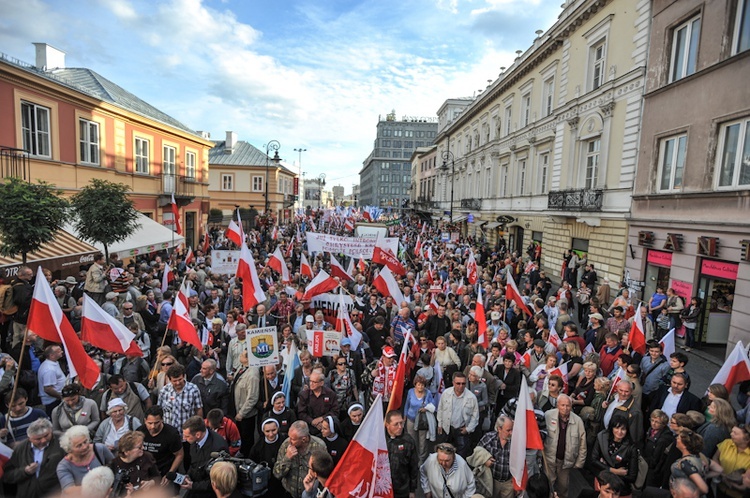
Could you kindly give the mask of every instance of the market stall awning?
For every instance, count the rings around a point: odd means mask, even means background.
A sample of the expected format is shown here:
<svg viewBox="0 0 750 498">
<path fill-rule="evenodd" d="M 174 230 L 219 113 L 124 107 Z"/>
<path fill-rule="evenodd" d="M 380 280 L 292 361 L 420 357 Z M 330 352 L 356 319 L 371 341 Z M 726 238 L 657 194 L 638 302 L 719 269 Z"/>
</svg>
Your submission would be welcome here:
<svg viewBox="0 0 750 498">
<path fill-rule="evenodd" d="M 93 260 L 93 255 L 98 249 L 78 239 L 71 233 L 65 230 L 58 230 L 52 242 L 45 244 L 37 251 L 27 255 L 27 265 L 34 269 L 40 265 L 54 272 L 60 270 L 72 268 L 71 273 L 78 271 L 79 266 L 90 264 Z M 1 270 L 0 277 L 11 277 L 15 276 L 17 269 L 23 262 L 20 254 L 15 257 L 8 257 L 0 256 L 0 266 Z"/>
<path fill-rule="evenodd" d="M 110 254 L 117 254 L 119 258 L 131 258 L 143 254 L 164 250 L 183 243 L 185 239 L 170 229 L 160 224 L 148 217 L 139 213 L 138 221 L 139 228 L 132 234 L 122 241 L 113 244 L 108 248 Z M 104 246 L 96 242 L 95 247 L 103 252 Z M 75 233 L 73 229 L 68 226 L 68 229 Z"/>
</svg>

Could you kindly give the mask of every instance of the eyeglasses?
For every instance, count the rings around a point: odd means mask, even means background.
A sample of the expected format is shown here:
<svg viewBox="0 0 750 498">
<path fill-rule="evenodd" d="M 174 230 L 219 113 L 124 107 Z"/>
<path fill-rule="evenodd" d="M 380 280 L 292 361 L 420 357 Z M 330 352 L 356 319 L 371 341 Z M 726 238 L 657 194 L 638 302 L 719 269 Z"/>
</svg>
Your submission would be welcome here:
<svg viewBox="0 0 750 498">
<path fill-rule="evenodd" d="M 345 366 L 346 364 L 346 362 L 337 362 L 337 366 Z"/>
<path fill-rule="evenodd" d="M 421 344 L 422 343 L 426 343 L 428 342 L 427 339 L 420 339 Z"/>
<path fill-rule="evenodd" d="M 130 307 L 124 307 L 123 310 L 131 310 L 134 308 Z"/>
<path fill-rule="evenodd" d="M 161 366 L 170 366 L 174 364 L 174 362 L 163 362 L 162 361 Z"/>
<path fill-rule="evenodd" d="M 453 385 L 466 385 L 466 382 L 453 382 Z"/>
<path fill-rule="evenodd" d="M 455 447 L 449 444 L 445 443 L 441 444 L 437 444 L 436 449 L 447 453 L 454 454 L 456 450 Z"/>
</svg>

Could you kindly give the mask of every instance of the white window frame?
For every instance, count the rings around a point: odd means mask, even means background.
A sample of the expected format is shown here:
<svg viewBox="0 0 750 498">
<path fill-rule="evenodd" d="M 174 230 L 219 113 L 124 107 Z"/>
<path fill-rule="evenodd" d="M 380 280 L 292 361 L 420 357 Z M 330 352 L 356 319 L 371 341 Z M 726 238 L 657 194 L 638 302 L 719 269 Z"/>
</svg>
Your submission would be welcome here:
<svg viewBox="0 0 750 498">
<path fill-rule="evenodd" d="M 221 191 L 234 191 L 234 175 L 230 173 L 221 173 Z"/>
<path fill-rule="evenodd" d="M 99 123 L 83 118 L 79 118 L 79 131 L 80 135 L 79 144 L 80 162 L 85 164 L 100 165 L 100 146 Z"/>
<path fill-rule="evenodd" d="M 736 7 L 736 13 L 734 25 L 731 55 L 735 55 L 743 51 L 750 49 L 750 0 L 738 0 Z M 742 41 L 741 37 L 743 28 L 745 32 L 745 37 L 748 45 L 743 48 L 739 46 Z M 743 20 L 747 21 L 743 27 Z"/>
<path fill-rule="evenodd" d="M 604 84 L 606 80 L 606 68 L 607 42 L 606 38 L 602 38 L 590 46 L 589 55 L 590 60 L 589 65 L 589 87 L 591 91 L 596 90 Z M 601 57 L 596 56 L 601 48 Z"/>
<path fill-rule="evenodd" d="M 555 91 L 554 83 L 555 79 L 553 75 L 553 77 L 547 78 L 543 83 L 542 115 L 544 117 L 551 115 L 554 110 L 554 89 Z"/>
<path fill-rule="evenodd" d="M 150 139 L 135 136 L 134 139 L 134 172 L 140 174 L 149 174 L 150 170 Z"/>
<path fill-rule="evenodd" d="M 601 172 L 600 170 L 601 162 L 601 136 L 596 136 L 588 139 L 583 142 L 583 187 L 586 189 L 596 189 L 600 180 L 599 176 Z M 593 151 L 590 150 L 592 144 L 597 144 L 597 148 Z M 594 162 L 592 166 L 592 161 Z"/>
<path fill-rule="evenodd" d="M 21 105 L 23 148 L 32 156 L 50 158 L 52 154 L 50 108 L 28 101 L 22 100 Z"/>
<path fill-rule="evenodd" d="M 169 175 L 175 177 L 177 176 L 177 166 L 176 161 L 177 155 L 177 151 L 176 147 L 168 145 L 163 145 L 163 165 L 162 174 Z"/>
<path fill-rule="evenodd" d="M 512 131 L 511 123 L 512 119 L 512 102 L 506 105 L 504 112 L 505 127 L 505 131 L 504 136 L 509 136 Z"/>
<path fill-rule="evenodd" d="M 500 165 L 501 177 L 500 175 L 501 186 L 500 190 L 501 198 L 507 198 L 508 185 L 509 165 L 508 161 Z"/>
<path fill-rule="evenodd" d="M 531 99 L 531 91 L 527 92 L 521 98 L 521 117 L 522 121 L 521 128 L 528 126 L 531 121 L 531 110 L 532 106 Z"/>
<path fill-rule="evenodd" d="M 194 180 L 196 177 L 196 152 L 186 151 L 185 158 L 185 174 L 186 178 Z"/>
<path fill-rule="evenodd" d="M 264 177 L 262 176 L 252 176 L 251 179 L 251 191 L 254 192 L 264 192 Z"/>
<path fill-rule="evenodd" d="M 668 82 L 671 83 L 690 75 L 696 72 L 702 19 L 699 14 L 686 21 L 673 29 L 672 34 L 672 47 L 670 61 L 669 78 Z M 682 46 L 678 45 L 678 37 L 681 33 L 685 33 Z M 678 64 L 678 58 L 681 60 Z"/>
<path fill-rule="evenodd" d="M 743 157 L 750 155 L 750 117 L 743 118 L 722 124 L 719 130 L 719 145 L 717 149 L 716 164 L 716 175 L 715 185 L 717 189 L 722 190 L 747 189 L 750 184 L 750 171 L 748 174 L 748 183 L 739 184 L 740 174 L 742 169 Z M 738 126 L 737 141 L 734 145 L 735 150 L 732 157 L 726 157 L 727 137 L 728 128 Z M 731 176 L 731 183 L 727 185 L 721 185 L 723 164 L 728 159 L 734 160 L 734 169 Z"/>
<path fill-rule="evenodd" d="M 527 174 L 528 173 L 527 168 L 527 163 L 528 161 L 526 157 L 518 159 L 518 173 L 519 181 L 518 185 L 519 189 L 519 195 L 524 195 L 526 186 Z"/>
<path fill-rule="evenodd" d="M 657 191 L 662 192 L 668 192 L 681 190 L 684 177 L 684 170 L 686 161 L 687 145 L 687 134 L 683 134 L 667 137 L 660 140 L 658 161 L 657 187 Z M 668 185 L 665 187 L 663 183 L 665 173 L 669 175 Z"/>
<path fill-rule="evenodd" d="M 544 152 L 539 154 L 538 158 L 539 162 L 539 173 L 540 183 L 539 188 L 541 194 L 548 194 L 549 174 L 549 164 L 550 152 Z"/>
</svg>

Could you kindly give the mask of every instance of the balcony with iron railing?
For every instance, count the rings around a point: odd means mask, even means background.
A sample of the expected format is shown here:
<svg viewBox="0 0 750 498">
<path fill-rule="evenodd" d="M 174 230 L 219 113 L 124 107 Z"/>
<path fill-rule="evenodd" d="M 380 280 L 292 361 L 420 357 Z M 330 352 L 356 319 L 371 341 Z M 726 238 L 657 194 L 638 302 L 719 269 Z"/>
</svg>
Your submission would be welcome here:
<svg viewBox="0 0 750 498">
<path fill-rule="evenodd" d="M 413 204 L 416 209 L 438 209 L 439 207 L 437 202 L 427 197 L 421 196 L 414 200 Z"/>
<path fill-rule="evenodd" d="M 7 147 L 0 147 L 0 178 L 4 179 L 9 178 L 18 178 L 26 181 L 30 181 L 30 166 L 29 155 L 25 150 Z"/>
<path fill-rule="evenodd" d="M 188 198 L 195 198 L 199 183 L 194 177 L 170 174 L 162 174 L 162 194 L 170 197 L 173 193 L 177 199 L 177 197 Z"/>
<path fill-rule="evenodd" d="M 461 199 L 460 204 L 461 208 L 475 210 L 481 210 L 482 199 Z"/>
<path fill-rule="evenodd" d="M 602 210 L 603 198 L 603 190 L 599 189 L 571 189 L 573 190 L 554 191 L 548 193 L 548 210 L 588 212 L 597 212 Z"/>
</svg>

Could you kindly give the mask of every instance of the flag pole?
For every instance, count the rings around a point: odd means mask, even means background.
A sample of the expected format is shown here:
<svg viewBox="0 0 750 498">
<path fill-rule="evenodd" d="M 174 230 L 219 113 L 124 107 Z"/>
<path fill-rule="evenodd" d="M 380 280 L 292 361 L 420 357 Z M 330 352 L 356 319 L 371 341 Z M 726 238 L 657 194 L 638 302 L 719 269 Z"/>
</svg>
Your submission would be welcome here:
<svg viewBox="0 0 750 498">
<path fill-rule="evenodd" d="M 24 327 L 24 332 L 22 340 L 22 346 L 19 358 L 19 362 L 17 363 L 16 374 L 14 381 L 14 385 L 11 393 L 11 397 L 9 405 L 12 404 L 17 391 L 20 379 L 21 363 L 23 362 L 26 345 L 26 340 L 28 332 L 28 327 Z M 6 429 L 11 432 L 10 422 L 11 420 L 10 411 L 10 407 L 6 419 Z M 10 359 L 12 357 L 9 355 Z M 12 330 L 12 324 L 11 327 Z"/>
</svg>

